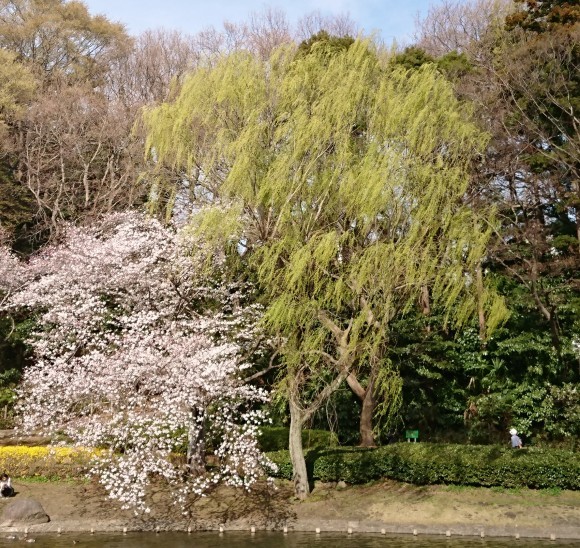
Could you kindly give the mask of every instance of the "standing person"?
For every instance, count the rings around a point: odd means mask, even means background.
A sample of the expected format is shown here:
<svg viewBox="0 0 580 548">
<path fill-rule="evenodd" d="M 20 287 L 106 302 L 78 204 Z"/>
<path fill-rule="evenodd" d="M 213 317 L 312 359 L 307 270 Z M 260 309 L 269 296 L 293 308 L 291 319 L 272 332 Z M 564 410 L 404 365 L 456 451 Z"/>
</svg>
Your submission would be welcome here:
<svg viewBox="0 0 580 548">
<path fill-rule="evenodd" d="M 509 432 L 511 435 L 511 446 L 512 448 L 516 448 L 516 447 L 520 449 L 522 448 L 522 442 L 520 438 L 517 434 L 517 430 L 515 428 L 511 428 Z"/>
<path fill-rule="evenodd" d="M 0 497 L 9 497 L 14 494 L 14 490 L 11 484 L 11 478 L 4 472 L 0 477 Z"/>
</svg>

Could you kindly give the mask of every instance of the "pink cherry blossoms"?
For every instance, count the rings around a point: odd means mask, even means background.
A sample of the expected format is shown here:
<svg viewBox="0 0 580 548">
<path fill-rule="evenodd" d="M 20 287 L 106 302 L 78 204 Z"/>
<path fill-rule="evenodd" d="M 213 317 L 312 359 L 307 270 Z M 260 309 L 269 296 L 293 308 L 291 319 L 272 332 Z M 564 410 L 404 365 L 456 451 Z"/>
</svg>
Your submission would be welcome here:
<svg viewBox="0 0 580 548">
<path fill-rule="evenodd" d="M 241 381 L 243 350 L 256 338 L 255 325 L 261 310 L 254 306 L 243 306 L 245 287 L 226 285 L 202 273 L 201 262 L 192 260 L 192 242 L 184 236 L 134 212 L 109 216 L 95 228 L 70 228 L 63 243 L 45 250 L 26 267 L 31 281 L 6 299 L 10 309 L 26 309 L 36 313 L 40 327 L 31 343 L 37 360 L 25 372 L 19 392 L 22 429 L 64 435 L 79 445 L 106 448 L 92 468 L 113 498 L 122 502 L 124 507 L 147 512 L 146 488 L 153 477 L 164 478 L 184 511 L 192 495 L 200 495 L 216 482 L 248 487 L 271 466 L 257 445 L 258 426 L 266 419 L 259 405 L 267 399 L 267 393 Z M 213 467 L 206 471 L 205 457 L 211 450 Z M 187 452 L 183 459 L 175 456 L 178 447 Z"/>
<path fill-rule="evenodd" d="M 5 246 L 0 246 L 0 306 L 9 298 L 12 293 L 22 286 L 26 278 L 26 270 L 14 254 Z"/>
</svg>

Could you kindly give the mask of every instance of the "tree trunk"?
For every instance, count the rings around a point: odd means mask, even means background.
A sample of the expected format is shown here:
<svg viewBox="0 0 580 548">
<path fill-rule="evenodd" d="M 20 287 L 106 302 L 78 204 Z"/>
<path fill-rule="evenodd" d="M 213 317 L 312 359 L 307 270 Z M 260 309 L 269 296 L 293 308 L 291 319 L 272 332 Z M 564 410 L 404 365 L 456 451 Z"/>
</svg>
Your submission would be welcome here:
<svg viewBox="0 0 580 548">
<path fill-rule="evenodd" d="M 552 338 L 552 343 L 559 357 L 561 358 L 561 336 L 558 318 L 557 317 L 555 307 L 549 305 L 549 302 L 544 302 L 540 296 L 540 292 L 538 280 L 538 265 L 535 259 L 532 263 L 532 270 L 531 287 L 532 295 L 537 306 L 540 311 L 548 321 L 550 326 Z M 545 301 L 549 300 L 544 296 Z"/>
<path fill-rule="evenodd" d="M 339 372 L 333 381 L 328 384 L 317 394 L 306 408 L 300 407 L 300 399 L 302 394 L 300 388 L 299 376 L 290 375 L 288 386 L 290 417 L 289 447 L 291 460 L 293 468 L 293 477 L 295 496 L 302 500 L 307 498 L 310 492 L 310 488 L 302 444 L 302 427 L 331 395 L 335 392 L 345 379 L 348 373 L 348 366 L 339 364 Z"/>
<path fill-rule="evenodd" d="M 295 496 L 302 500 L 306 499 L 310 492 L 306 464 L 302 444 L 302 433 L 303 417 L 299 405 L 291 395 L 289 402 L 290 414 L 289 450 L 293 469 L 293 479 Z"/>
<path fill-rule="evenodd" d="M 420 301 L 422 313 L 425 317 L 429 317 L 431 314 L 430 297 L 429 288 L 426 286 L 421 286 L 421 294 Z M 431 333 L 431 326 L 427 324 L 426 328 L 426 332 Z"/>
<path fill-rule="evenodd" d="M 375 387 L 374 376 L 371 376 L 362 401 L 362 406 L 360 418 L 360 423 L 359 427 L 360 431 L 360 447 L 375 447 L 375 443 L 373 431 L 373 419 L 376 402 L 374 396 L 374 391 Z"/>
<path fill-rule="evenodd" d="M 366 389 L 361 385 L 353 373 L 349 374 L 346 380 L 349 386 L 357 397 L 361 400 L 362 407 L 359 422 L 360 446 L 365 447 L 375 447 L 372 422 L 376 401 L 374 396 L 375 390 L 375 384 L 376 374 L 372 369 Z"/>
<path fill-rule="evenodd" d="M 205 471 L 205 434 L 203 421 L 198 421 L 199 415 L 199 411 L 194 409 L 191 413 L 191 421 L 188 436 L 188 443 L 186 459 L 188 469 L 191 474 L 195 476 L 202 475 Z"/>
<path fill-rule="evenodd" d="M 482 347 L 485 346 L 487 331 L 486 320 L 483 299 L 484 288 L 483 279 L 483 273 L 481 264 L 478 264 L 476 268 L 476 280 L 477 302 L 477 306 L 479 329 L 479 333 L 480 343 Z"/>
<path fill-rule="evenodd" d="M 576 222 L 576 231 L 578 243 L 578 252 L 580 252 L 580 207 L 576 207 L 578 208 L 575 208 Z"/>
</svg>

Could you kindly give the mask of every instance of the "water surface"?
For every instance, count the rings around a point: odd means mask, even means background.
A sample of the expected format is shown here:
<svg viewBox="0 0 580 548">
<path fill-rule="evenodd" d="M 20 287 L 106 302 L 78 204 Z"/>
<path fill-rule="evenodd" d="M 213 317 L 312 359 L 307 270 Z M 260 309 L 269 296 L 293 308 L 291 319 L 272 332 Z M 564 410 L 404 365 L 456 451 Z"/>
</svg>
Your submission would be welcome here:
<svg viewBox="0 0 580 548">
<path fill-rule="evenodd" d="M 23 535 L 13 535 L 17 538 L 10 539 L 8 534 L 0 534 L 0 546 L 33 546 L 37 548 L 61 548 L 74 546 L 78 548 L 207 548 L 350 548 L 489 548 L 513 548 L 514 544 L 522 548 L 560 548 L 580 545 L 579 541 L 551 540 L 533 540 L 521 539 L 517 541 L 513 538 L 497 539 L 470 537 L 453 538 L 421 536 L 400 536 L 369 534 L 356 534 L 350 535 L 338 533 L 298 533 L 290 532 L 286 535 L 275 532 L 259 532 L 252 534 L 247 532 L 205 533 L 163 533 L 97 534 L 93 535 L 83 534 L 29 534 L 28 538 L 36 539 L 34 543 L 25 544 Z"/>
</svg>

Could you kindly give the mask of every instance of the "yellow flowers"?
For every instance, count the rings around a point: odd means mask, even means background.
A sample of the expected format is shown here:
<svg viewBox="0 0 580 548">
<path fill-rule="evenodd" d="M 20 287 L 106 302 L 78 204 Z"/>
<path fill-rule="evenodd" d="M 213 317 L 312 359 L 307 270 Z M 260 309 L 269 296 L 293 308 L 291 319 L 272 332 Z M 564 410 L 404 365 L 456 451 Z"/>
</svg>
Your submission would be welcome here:
<svg viewBox="0 0 580 548">
<path fill-rule="evenodd" d="M 5 472 L 13 477 L 32 476 L 67 477 L 77 477 L 85 474 L 93 457 L 97 456 L 100 452 L 99 450 L 83 448 L 40 446 L 5 446 L 0 448 L 0 473 Z"/>
</svg>

